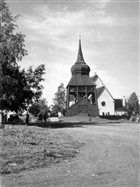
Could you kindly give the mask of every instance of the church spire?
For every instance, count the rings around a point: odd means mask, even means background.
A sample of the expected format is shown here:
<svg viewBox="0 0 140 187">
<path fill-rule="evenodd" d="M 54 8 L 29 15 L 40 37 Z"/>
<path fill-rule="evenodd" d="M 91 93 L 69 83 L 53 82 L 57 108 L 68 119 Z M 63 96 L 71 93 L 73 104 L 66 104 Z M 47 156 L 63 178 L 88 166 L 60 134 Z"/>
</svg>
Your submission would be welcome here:
<svg viewBox="0 0 140 187">
<path fill-rule="evenodd" d="M 79 47 L 78 52 L 77 59 L 75 63 L 71 68 L 72 75 L 75 75 L 80 74 L 82 77 L 82 75 L 86 75 L 89 76 L 90 68 L 85 62 L 84 59 L 82 51 L 81 42 L 81 36 L 79 36 Z"/>
<path fill-rule="evenodd" d="M 77 58 L 76 63 L 85 63 L 82 51 L 81 42 L 81 35 L 79 35 L 79 46 Z"/>
</svg>

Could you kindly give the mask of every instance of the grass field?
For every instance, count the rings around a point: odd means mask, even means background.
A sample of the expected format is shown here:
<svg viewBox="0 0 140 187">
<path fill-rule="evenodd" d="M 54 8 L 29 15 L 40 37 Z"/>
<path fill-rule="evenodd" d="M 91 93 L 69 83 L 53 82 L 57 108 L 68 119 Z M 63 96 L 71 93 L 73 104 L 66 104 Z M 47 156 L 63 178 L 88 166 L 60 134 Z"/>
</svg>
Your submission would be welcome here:
<svg viewBox="0 0 140 187">
<path fill-rule="evenodd" d="M 76 156 L 80 147 L 82 146 L 82 144 L 78 142 L 73 140 L 72 137 L 64 133 L 59 129 L 41 128 L 41 127 L 21 125 L 11 126 L 6 125 L 6 126 L 0 133 L 1 150 L 0 155 L 1 170 L 0 173 L 3 174 L 18 173 L 21 171 L 26 170 L 30 170 L 34 168 L 39 168 L 49 166 L 50 164 L 57 163 L 64 160 L 65 159 L 70 159 Z"/>
</svg>

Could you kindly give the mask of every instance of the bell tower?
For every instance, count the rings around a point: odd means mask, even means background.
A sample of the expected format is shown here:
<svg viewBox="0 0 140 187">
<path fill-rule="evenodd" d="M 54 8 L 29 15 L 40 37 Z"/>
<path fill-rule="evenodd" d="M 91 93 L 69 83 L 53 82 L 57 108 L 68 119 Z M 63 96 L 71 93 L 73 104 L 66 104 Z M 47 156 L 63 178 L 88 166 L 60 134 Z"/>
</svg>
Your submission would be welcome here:
<svg viewBox="0 0 140 187">
<path fill-rule="evenodd" d="M 75 63 L 71 68 L 71 78 L 67 86 L 67 90 L 66 107 L 66 116 L 72 116 L 81 115 L 88 116 L 86 115 L 94 116 L 98 116 L 99 112 L 98 111 L 98 107 L 96 93 L 96 86 L 89 76 L 90 70 L 90 68 L 86 63 L 83 56 L 81 42 L 81 36 L 79 36 L 79 45 L 77 59 Z"/>
</svg>

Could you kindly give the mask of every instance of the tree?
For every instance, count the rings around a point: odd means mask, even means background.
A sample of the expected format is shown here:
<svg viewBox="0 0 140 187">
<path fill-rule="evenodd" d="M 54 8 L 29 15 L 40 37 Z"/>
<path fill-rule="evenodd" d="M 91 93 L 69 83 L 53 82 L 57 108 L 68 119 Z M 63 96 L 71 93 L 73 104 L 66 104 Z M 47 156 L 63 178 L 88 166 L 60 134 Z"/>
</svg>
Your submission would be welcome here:
<svg viewBox="0 0 140 187">
<path fill-rule="evenodd" d="M 0 109 L 3 110 L 9 110 L 17 112 L 22 109 L 26 109 L 29 103 L 33 100 L 37 99 L 41 96 L 42 92 L 42 86 L 40 83 L 43 79 L 42 77 L 45 72 L 45 68 L 44 65 L 41 65 L 34 70 L 33 70 L 31 66 L 27 71 L 21 69 L 17 62 L 21 61 L 23 57 L 27 55 L 27 51 L 25 49 L 24 38 L 26 37 L 20 32 L 16 32 L 17 27 L 16 22 L 19 17 L 19 15 L 14 17 L 12 15 L 7 4 L 6 4 L 5 0 L 1 0 L 0 3 Z"/>
<path fill-rule="evenodd" d="M 47 99 L 41 99 L 37 102 L 34 102 L 29 108 L 29 110 L 30 114 L 35 115 L 33 116 L 40 118 L 38 119 L 42 121 L 44 119 L 45 122 L 48 117 L 48 113 L 49 109 L 48 104 L 46 100 Z"/>
<path fill-rule="evenodd" d="M 16 33 L 15 35 L 14 31 L 17 26 L 15 24 L 16 20 L 19 16 L 13 17 L 11 14 L 7 5 L 4 0 L 0 1 L 0 13 L 1 11 L 0 18 L 0 103 L 1 109 L 5 108 L 9 109 L 10 104 L 13 111 L 13 106 L 15 106 L 15 110 L 17 110 L 16 105 L 19 101 L 15 99 L 17 95 L 18 94 L 13 94 L 13 92 L 17 92 L 17 85 L 22 86 L 26 84 L 25 82 L 27 81 L 23 80 L 23 76 L 24 72 L 19 70 L 19 67 L 16 61 L 17 60 L 21 60 L 23 56 L 27 55 L 27 51 L 24 48 L 24 37 L 25 36 L 20 33 Z M 20 96 L 20 91 L 19 94 Z"/>
<path fill-rule="evenodd" d="M 41 97 L 42 93 L 43 87 L 41 83 L 43 81 L 44 81 L 43 75 L 45 74 L 45 65 L 44 64 L 40 65 L 36 68 L 35 69 L 34 71 L 31 65 L 27 71 L 26 73 L 25 71 L 26 84 L 27 82 L 26 90 L 32 95 L 28 95 L 29 97 L 27 99 L 27 103 L 28 105 L 33 102 L 36 101 Z"/>
<path fill-rule="evenodd" d="M 127 103 L 128 113 L 129 111 L 129 116 L 134 115 L 140 114 L 139 113 L 139 101 L 137 96 L 135 92 L 133 92 L 130 96 Z"/>
<path fill-rule="evenodd" d="M 55 96 L 53 100 L 52 110 L 56 112 L 57 114 L 59 112 L 64 113 L 65 109 L 65 105 L 66 95 L 66 91 L 63 83 L 61 83 L 57 90 L 58 91 L 54 94 Z"/>
</svg>

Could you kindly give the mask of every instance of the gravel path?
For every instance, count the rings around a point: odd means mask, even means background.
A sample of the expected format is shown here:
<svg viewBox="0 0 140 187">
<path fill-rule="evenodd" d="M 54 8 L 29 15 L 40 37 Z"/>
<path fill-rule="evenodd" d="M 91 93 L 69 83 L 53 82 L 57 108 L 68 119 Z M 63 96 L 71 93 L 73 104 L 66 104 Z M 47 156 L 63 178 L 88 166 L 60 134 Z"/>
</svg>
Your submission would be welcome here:
<svg viewBox="0 0 140 187">
<path fill-rule="evenodd" d="M 37 169 L 32 171 L 28 171 L 21 173 L 18 175 L 9 175 L 7 179 L 13 181 L 11 187 L 42 187 L 83 187 L 135 187 L 139 187 L 139 125 L 135 124 L 127 123 L 115 124 L 111 123 L 113 124 L 83 125 L 82 127 L 64 128 L 60 130 L 71 135 L 74 139 L 84 143 L 84 145 L 79 153 L 76 158 L 75 158 L 70 161 L 65 161 L 61 163 L 51 166 L 47 168 Z M 7 181 L 6 186 L 3 187 L 9 186 Z M 6 177 L 4 180 L 6 181 Z"/>
</svg>

